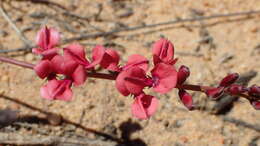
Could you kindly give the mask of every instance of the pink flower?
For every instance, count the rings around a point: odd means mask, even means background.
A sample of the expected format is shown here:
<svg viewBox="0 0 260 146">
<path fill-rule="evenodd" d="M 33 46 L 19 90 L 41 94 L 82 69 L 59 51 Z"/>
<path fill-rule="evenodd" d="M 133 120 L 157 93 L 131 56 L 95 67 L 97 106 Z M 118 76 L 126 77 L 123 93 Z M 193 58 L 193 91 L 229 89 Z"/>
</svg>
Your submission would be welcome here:
<svg viewBox="0 0 260 146">
<path fill-rule="evenodd" d="M 77 86 L 78 86 L 84 83 L 87 78 L 87 74 L 85 70 L 84 66 L 81 65 L 76 62 L 71 58 L 67 56 L 56 55 L 51 61 L 53 64 L 53 66 L 55 73 L 64 75 L 66 78 L 72 80 L 73 84 Z"/>
<path fill-rule="evenodd" d="M 159 63 L 153 68 L 151 72 L 152 76 L 153 84 L 152 86 L 154 90 L 155 91 L 163 94 L 168 92 L 173 88 L 176 86 L 177 82 L 177 72 L 173 66 L 163 63 Z"/>
<path fill-rule="evenodd" d="M 134 102 L 131 107 L 132 114 L 137 118 L 142 119 L 147 119 L 155 113 L 159 103 L 158 99 L 153 96 L 147 95 L 143 93 L 135 97 Z"/>
<path fill-rule="evenodd" d="M 60 37 L 60 36 L 59 32 L 52 28 L 48 28 L 47 26 L 45 27 L 43 27 L 38 33 L 36 38 L 36 42 L 39 47 L 40 48 L 33 48 L 32 52 L 36 54 L 41 55 L 45 58 L 51 58 L 56 55 L 56 53 L 59 48 L 53 48 L 59 43 Z"/>
<path fill-rule="evenodd" d="M 154 43 L 152 50 L 153 57 L 153 61 L 155 65 L 162 62 L 166 64 L 168 64 L 172 65 L 176 63 L 177 59 L 174 59 L 174 48 L 172 43 L 166 39 L 162 38 L 161 39 Z"/>
<path fill-rule="evenodd" d="M 70 90 L 71 84 L 72 82 L 69 80 L 61 80 L 51 79 L 53 80 L 49 80 L 47 84 L 42 87 L 41 88 L 40 92 L 42 97 L 46 99 L 53 100 L 57 99 L 58 100 L 62 100 L 67 101 L 71 100 L 71 98 L 73 94 L 71 88 Z"/>
<path fill-rule="evenodd" d="M 173 66 L 162 63 L 160 63 L 155 66 L 151 72 L 152 76 L 153 77 L 148 77 L 143 69 L 139 67 L 132 67 L 126 70 L 123 70 L 118 76 L 116 80 L 116 86 L 119 92 L 123 94 L 124 96 L 128 96 L 130 94 L 138 95 L 138 94 L 142 93 L 143 88 L 147 87 L 151 87 L 157 92 L 161 93 L 165 93 L 169 91 L 176 86 L 177 82 L 177 72 Z"/>
<path fill-rule="evenodd" d="M 116 87 L 120 93 L 124 95 L 124 96 L 128 96 L 129 94 L 133 94 L 137 95 L 141 93 L 143 89 L 146 85 L 145 81 L 146 79 L 146 75 L 144 70 L 138 67 L 133 67 L 126 70 L 122 71 L 118 76 L 116 80 Z"/>
<path fill-rule="evenodd" d="M 78 86 L 84 83 L 87 78 L 87 75 L 84 67 L 76 62 L 70 58 L 66 57 L 67 56 L 56 55 L 50 60 L 43 60 L 38 63 L 34 68 L 35 71 L 39 77 L 43 79 L 47 77 L 48 81 L 48 83 L 41 88 L 41 94 L 43 98 L 50 99 L 66 100 L 67 101 L 71 99 L 72 93 L 71 89 L 69 88 L 73 85 Z M 62 80 L 58 80 L 56 79 L 58 74 L 63 75 Z"/>
</svg>

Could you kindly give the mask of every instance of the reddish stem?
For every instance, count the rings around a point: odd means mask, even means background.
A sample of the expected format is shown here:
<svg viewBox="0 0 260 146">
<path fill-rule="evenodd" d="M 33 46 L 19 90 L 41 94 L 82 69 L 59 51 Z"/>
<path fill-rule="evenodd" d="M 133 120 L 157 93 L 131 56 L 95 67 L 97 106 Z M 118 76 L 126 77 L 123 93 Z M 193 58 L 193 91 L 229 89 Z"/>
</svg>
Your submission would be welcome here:
<svg viewBox="0 0 260 146">
<path fill-rule="evenodd" d="M 23 61 L 20 61 L 9 58 L 1 56 L 0 57 L 0 61 L 12 64 L 20 66 L 26 68 L 33 69 L 34 65 L 35 64 L 31 64 Z"/>
</svg>

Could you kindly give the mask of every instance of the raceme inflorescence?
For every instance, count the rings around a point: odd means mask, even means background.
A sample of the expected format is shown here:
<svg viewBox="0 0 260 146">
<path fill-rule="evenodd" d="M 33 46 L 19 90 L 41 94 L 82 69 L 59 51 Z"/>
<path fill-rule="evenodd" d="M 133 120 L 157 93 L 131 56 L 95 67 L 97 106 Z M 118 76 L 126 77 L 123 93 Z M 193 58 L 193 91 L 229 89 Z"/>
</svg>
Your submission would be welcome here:
<svg viewBox="0 0 260 146">
<path fill-rule="evenodd" d="M 41 60 L 35 65 L 11 59 L 4 57 L 0 57 L 1 61 L 14 64 L 33 69 L 41 79 L 46 79 L 47 83 L 40 88 L 40 93 L 43 98 L 50 100 L 59 100 L 70 101 L 73 95 L 72 86 L 80 86 L 90 77 L 104 79 L 115 80 L 115 85 L 118 91 L 124 96 L 132 96 L 134 100 L 131 109 L 133 116 L 140 119 L 147 119 L 155 113 L 158 107 L 159 101 L 156 97 L 145 93 L 144 89 L 150 89 L 161 94 L 167 93 L 173 89 L 177 89 L 179 97 L 183 104 L 190 110 L 194 109 L 193 99 L 188 90 L 204 92 L 210 99 L 218 100 L 224 94 L 246 98 L 255 109 L 260 109 L 260 86 L 254 85 L 247 87 L 235 83 L 240 76 L 236 73 L 230 74 L 223 78 L 216 87 L 185 84 L 185 82 L 190 75 L 190 71 L 188 67 L 182 64 L 177 70 L 175 66 L 178 59 L 174 57 L 174 46 L 169 40 L 162 38 L 154 43 L 152 49 L 152 63 L 142 55 L 136 54 L 129 56 L 127 61 L 124 65 L 120 60 L 120 54 L 115 50 L 99 45 L 95 46 L 92 50 L 91 59 L 86 58 L 85 50 L 83 46 L 76 43 L 70 44 L 62 48 L 58 47 L 60 39 L 60 33 L 53 28 L 49 28 L 46 26 L 39 31 L 36 38 L 37 47 L 32 49 L 33 53 L 41 56 Z M 107 73 L 102 73 L 98 72 L 97 67 L 107 70 Z"/>
</svg>

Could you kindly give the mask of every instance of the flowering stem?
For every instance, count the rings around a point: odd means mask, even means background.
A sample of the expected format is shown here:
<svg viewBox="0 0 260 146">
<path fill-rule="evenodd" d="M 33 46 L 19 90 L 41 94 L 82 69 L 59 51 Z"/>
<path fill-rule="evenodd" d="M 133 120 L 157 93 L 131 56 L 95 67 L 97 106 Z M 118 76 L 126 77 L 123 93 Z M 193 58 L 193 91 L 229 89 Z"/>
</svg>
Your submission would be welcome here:
<svg viewBox="0 0 260 146">
<path fill-rule="evenodd" d="M 215 88 L 214 87 L 206 86 L 197 85 L 187 84 L 183 84 L 181 85 L 177 85 L 176 88 L 181 89 L 195 91 L 204 92 L 204 94 L 207 89 Z M 33 64 L 22 61 L 15 60 L 13 59 L 1 56 L 0 57 L 0 61 L 16 65 L 26 68 L 33 69 L 35 65 Z M 101 73 L 91 72 L 87 72 L 88 76 L 89 77 L 103 79 L 112 80 L 116 80 L 118 74 L 116 73 L 109 73 L 111 74 Z M 244 94 L 237 94 L 239 95 L 234 95 L 237 96 L 243 97 L 249 100 L 251 100 L 254 98 Z M 227 92 L 225 92 L 228 94 L 231 94 Z"/>
</svg>

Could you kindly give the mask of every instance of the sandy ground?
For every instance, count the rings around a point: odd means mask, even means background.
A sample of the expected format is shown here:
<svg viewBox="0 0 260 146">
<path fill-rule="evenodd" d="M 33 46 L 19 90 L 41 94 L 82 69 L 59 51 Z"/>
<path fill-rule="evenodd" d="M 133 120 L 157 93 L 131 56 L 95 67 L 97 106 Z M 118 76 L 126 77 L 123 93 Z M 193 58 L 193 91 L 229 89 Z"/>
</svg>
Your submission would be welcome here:
<svg viewBox="0 0 260 146">
<path fill-rule="evenodd" d="M 124 144 L 156 146 L 219 146 L 223 145 L 228 146 L 255 146 L 260 145 L 260 112 L 253 109 L 245 99 L 238 99 L 231 110 L 221 115 L 211 114 L 210 109 L 216 102 L 208 101 L 204 94 L 193 93 L 196 104 L 202 110 L 189 111 L 180 103 L 175 89 L 166 95 L 160 95 L 149 91 L 152 95 L 156 95 L 160 100 L 160 106 L 156 114 L 149 121 L 138 120 L 131 116 L 130 107 L 132 101 L 131 97 L 123 97 L 116 90 L 112 81 L 95 80 L 91 79 L 82 86 L 74 89 L 74 96 L 72 102 L 54 101 L 46 101 L 40 97 L 39 89 L 46 82 L 39 79 L 32 70 L 22 68 L 0 62 L 0 90 L 1 94 L 27 103 L 44 110 L 59 114 L 67 119 L 82 125 L 124 140 Z M 86 39 L 79 42 L 86 46 L 86 49 L 89 53 L 94 44 L 102 44 L 113 47 L 121 53 L 124 62 L 130 54 L 138 53 L 151 58 L 151 44 L 162 36 L 166 37 L 174 43 L 176 55 L 179 59 L 177 66 L 184 64 L 190 68 L 191 76 L 187 82 L 195 84 L 214 85 L 224 76 L 232 71 L 242 74 L 252 71 L 260 72 L 260 45 L 260 15 L 230 17 L 168 25 L 118 33 L 113 36 L 101 37 Z M 254 10 L 260 10 L 260 0 L 213 0 L 209 1 L 205 0 L 87 0 L 56 0 L 55 2 L 61 5 L 71 12 L 80 16 L 89 18 L 89 22 L 84 19 L 70 17 L 63 9 L 53 5 L 47 5 L 40 3 L 10 1 L 4 0 L 4 8 L 30 41 L 34 41 L 35 36 L 40 27 L 45 24 L 56 28 L 61 31 L 63 40 L 78 35 L 92 33 L 142 25 L 163 22 L 180 18 L 189 18 L 202 15 L 207 16 L 214 14 L 222 14 Z M 30 136 L 36 135 L 40 137 L 56 135 L 56 136 L 71 137 L 79 135 L 83 135 L 91 139 L 98 139 L 102 141 L 113 141 L 75 127 L 65 123 L 58 126 L 35 122 L 30 124 L 31 128 L 9 126 L 0 131 Z M 23 43 L 3 17 L 0 17 L 0 49 L 13 49 L 22 47 Z M 37 111 L 29 109 L 12 101 L 0 97 L 0 109 L 20 110 L 20 114 L 43 117 L 43 115 Z M 12 57 L 16 59 L 35 63 L 40 59 L 30 53 L 15 52 L 1 55 Z M 260 77 L 259 72 L 248 84 L 260 84 Z M 236 124 L 224 119 L 233 119 L 243 121 L 251 126 Z M 202 42 L 205 37 L 209 37 L 211 41 Z M 258 129 L 251 127 L 258 125 Z"/>
</svg>

